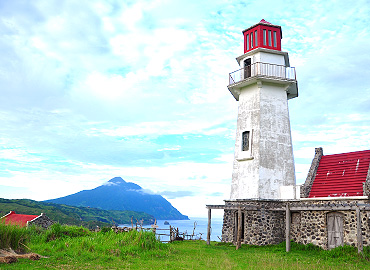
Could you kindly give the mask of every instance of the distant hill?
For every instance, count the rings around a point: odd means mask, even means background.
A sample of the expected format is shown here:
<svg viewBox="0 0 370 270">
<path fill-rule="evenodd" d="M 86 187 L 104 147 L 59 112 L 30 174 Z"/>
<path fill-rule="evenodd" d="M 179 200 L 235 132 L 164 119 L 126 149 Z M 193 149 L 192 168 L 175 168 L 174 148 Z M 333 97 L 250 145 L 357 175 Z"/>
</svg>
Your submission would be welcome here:
<svg viewBox="0 0 370 270">
<path fill-rule="evenodd" d="M 76 206 L 93 207 L 108 210 L 129 210 L 133 211 L 144 212 L 154 216 L 156 219 L 179 220 L 188 219 L 188 216 L 183 215 L 164 198 L 160 195 L 156 195 L 147 193 L 138 185 L 133 183 L 124 181 L 121 177 L 115 177 L 104 184 L 94 189 L 81 191 L 74 194 L 59 198 L 45 201 L 45 202 L 49 202 Z"/>
<path fill-rule="evenodd" d="M 113 224 L 131 224 L 131 217 L 133 217 L 133 222 L 136 223 L 136 220 L 144 220 L 144 224 L 152 224 L 154 221 L 154 217 L 148 214 L 131 211 L 109 211 L 100 209 L 84 207 L 79 207 L 50 203 L 41 202 L 25 199 L 4 199 L 0 198 L 0 218 L 11 211 L 14 211 L 19 214 L 39 215 L 43 213 L 53 220 L 62 224 L 84 226 L 89 228 L 93 228 L 97 226 L 110 226 Z"/>
</svg>

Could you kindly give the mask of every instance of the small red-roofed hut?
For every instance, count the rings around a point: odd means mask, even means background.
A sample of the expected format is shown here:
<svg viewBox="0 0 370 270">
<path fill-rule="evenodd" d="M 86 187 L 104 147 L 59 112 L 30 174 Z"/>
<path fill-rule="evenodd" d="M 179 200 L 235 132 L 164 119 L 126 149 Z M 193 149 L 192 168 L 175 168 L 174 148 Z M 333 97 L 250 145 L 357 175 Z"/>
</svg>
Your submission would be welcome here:
<svg viewBox="0 0 370 270">
<path fill-rule="evenodd" d="M 4 216 L 0 218 L 0 221 L 4 221 L 6 225 L 17 225 L 21 227 L 25 227 L 31 225 L 31 224 L 38 225 L 42 227 L 46 228 L 55 223 L 42 213 L 40 214 L 42 215 L 33 215 L 17 214 L 13 211 L 10 211 L 9 213 Z"/>
</svg>

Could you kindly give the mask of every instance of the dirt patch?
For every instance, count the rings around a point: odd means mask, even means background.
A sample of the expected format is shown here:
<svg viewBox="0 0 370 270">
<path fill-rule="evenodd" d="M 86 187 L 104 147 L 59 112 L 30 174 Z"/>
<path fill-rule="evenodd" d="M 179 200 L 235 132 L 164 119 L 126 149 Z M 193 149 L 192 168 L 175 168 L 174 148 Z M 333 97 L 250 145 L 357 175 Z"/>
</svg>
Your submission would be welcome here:
<svg viewBox="0 0 370 270">
<path fill-rule="evenodd" d="M 15 250 L 10 249 L 6 250 L 4 249 L 0 249 L 0 263 L 6 263 L 8 264 L 12 263 L 17 262 L 19 258 L 26 258 L 32 260 L 39 260 L 42 256 L 38 255 L 40 254 L 33 253 L 19 254 L 14 251 Z"/>
</svg>

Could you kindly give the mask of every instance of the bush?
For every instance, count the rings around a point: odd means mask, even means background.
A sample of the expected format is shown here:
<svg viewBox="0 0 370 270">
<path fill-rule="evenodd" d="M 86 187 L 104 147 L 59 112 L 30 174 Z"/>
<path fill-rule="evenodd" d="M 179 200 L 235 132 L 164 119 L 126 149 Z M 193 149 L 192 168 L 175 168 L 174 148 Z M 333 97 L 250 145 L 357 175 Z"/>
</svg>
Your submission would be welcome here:
<svg viewBox="0 0 370 270">
<path fill-rule="evenodd" d="M 5 249 L 11 248 L 15 250 L 23 251 L 26 243 L 29 239 L 29 234 L 26 227 L 21 227 L 18 225 L 5 225 L 5 223 L 4 222 L 0 222 L 0 248 Z"/>
<path fill-rule="evenodd" d="M 101 230 L 102 234 L 103 233 L 111 232 L 112 231 L 111 227 L 102 227 Z"/>
<path fill-rule="evenodd" d="M 155 235 L 153 232 L 139 231 L 134 230 L 124 233 L 122 233 L 122 240 L 120 240 L 118 244 L 121 246 L 134 246 L 139 248 L 140 249 L 145 250 L 149 250 L 162 247 L 164 245 L 159 241 L 157 240 Z"/>
<path fill-rule="evenodd" d="M 85 236 L 91 234 L 91 233 L 87 228 L 75 226 L 62 225 L 58 223 L 56 223 L 49 227 L 49 228 L 45 233 L 45 242 L 47 242 L 55 240 L 59 238 L 70 237 L 74 237 Z"/>
</svg>

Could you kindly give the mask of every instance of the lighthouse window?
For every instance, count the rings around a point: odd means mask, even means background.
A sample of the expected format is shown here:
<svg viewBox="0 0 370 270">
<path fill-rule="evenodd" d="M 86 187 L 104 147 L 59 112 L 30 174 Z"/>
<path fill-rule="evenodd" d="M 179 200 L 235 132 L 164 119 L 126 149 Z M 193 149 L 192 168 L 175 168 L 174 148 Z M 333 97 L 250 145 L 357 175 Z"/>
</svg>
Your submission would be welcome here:
<svg viewBox="0 0 370 270">
<path fill-rule="evenodd" d="M 255 33 L 255 46 L 258 46 L 257 31 L 256 30 Z"/>
<path fill-rule="evenodd" d="M 242 134 L 242 151 L 248 151 L 249 149 L 249 133 L 251 132 L 247 131 L 244 131 Z"/>
<path fill-rule="evenodd" d="M 268 36 L 269 46 L 272 46 L 271 43 L 272 45 L 272 41 L 271 30 L 268 31 Z"/>
<path fill-rule="evenodd" d="M 273 32 L 274 43 L 274 47 L 277 47 L 277 42 L 276 31 Z"/>
<path fill-rule="evenodd" d="M 251 48 L 253 48 L 253 33 L 252 31 L 250 35 L 251 41 Z"/>
<path fill-rule="evenodd" d="M 263 45 L 266 45 L 266 31 L 264 28 L 263 33 Z"/>
<path fill-rule="evenodd" d="M 249 50 L 249 35 L 247 33 L 247 42 L 246 40 L 247 44 L 247 50 Z"/>
</svg>

